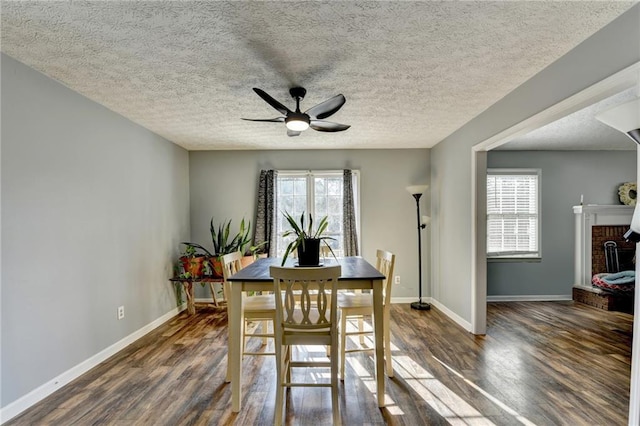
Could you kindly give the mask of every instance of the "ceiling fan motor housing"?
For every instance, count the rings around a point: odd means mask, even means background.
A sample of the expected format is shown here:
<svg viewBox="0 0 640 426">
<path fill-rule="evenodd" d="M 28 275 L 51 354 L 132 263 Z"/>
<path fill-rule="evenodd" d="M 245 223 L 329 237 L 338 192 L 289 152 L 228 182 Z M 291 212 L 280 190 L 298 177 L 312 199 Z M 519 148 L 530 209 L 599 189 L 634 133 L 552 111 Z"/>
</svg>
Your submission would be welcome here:
<svg viewBox="0 0 640 426">
<path fill-rule="evenodd" d="M 306 89 L 301 87 L 294 87 L 289 90 L 290 95 L 295 99 L 304 99 L 304 98 L 306 94 Z"/>
</svg>

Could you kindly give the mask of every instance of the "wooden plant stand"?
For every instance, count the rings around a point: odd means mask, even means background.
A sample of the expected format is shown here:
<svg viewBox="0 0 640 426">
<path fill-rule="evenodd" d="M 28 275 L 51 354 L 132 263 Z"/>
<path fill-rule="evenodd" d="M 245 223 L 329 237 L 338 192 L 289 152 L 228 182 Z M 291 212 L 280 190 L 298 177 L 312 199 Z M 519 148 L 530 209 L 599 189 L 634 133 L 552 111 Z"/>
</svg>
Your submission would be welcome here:
<svg viewBox="0 0 640 426">
<path fill-rule="evenodd" d="M 214 285 L 217 283 L 225 283 L 223 278 L 208 276 L 198 278 L 171 278 L 170 281 L 176 283 L 181 283 L 185 292 L 187 300 L 187 312 L 190 314 L 195 314 L 194 283 L 208 283 L 211 293 L 213 301 L 213 305 L 220 308 L 222 304 L 226 305 L 227 301 L 223 300 L 219 302 L 217 299 Z"/>
</svg>

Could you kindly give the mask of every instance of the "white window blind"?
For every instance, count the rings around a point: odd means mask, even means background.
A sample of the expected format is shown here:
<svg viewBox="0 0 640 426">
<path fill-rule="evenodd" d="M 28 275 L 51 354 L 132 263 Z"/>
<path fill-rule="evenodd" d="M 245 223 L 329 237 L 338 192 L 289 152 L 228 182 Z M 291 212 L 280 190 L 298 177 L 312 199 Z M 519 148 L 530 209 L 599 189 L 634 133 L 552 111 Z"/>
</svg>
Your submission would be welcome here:
<svg viewBox="0 0 640 426">
<path fill-rule="evenodd" d="M 487 176 L 487 256 L 492 257 L 539 257 L 539 185 L 540 169 L 489 169 Z"/>
</svg>

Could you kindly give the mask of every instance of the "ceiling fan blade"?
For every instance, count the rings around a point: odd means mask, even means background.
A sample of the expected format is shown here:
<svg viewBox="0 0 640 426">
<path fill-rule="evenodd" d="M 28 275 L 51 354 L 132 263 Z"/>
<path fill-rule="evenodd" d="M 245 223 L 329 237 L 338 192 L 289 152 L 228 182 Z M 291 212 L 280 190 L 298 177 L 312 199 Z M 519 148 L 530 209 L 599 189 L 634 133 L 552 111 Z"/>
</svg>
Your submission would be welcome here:
<svg viewBox="0 0 640 426">
<path fill-rule="evenodd" d="M 292 111 L 278 101 L 262 90 L 258 88 L 253 88 L 254 91 L 264 100 L 281 113 L 285 115 L 292 112 Z"/>
<path fill-rule="evenodd" d="M 248 121 L 267 122 L 283 122 L 285 121 L 285 117 L 276 117 L 278 118 L 268 119 L 255 119 L 242 118 L 240 119 Z"/>
<path fill-rule="evenodd" d="M 294 137 L 294 136 L 298 136 L 302 133 L 299 131 L 297 131 L 287 130 L 287 136 Z"/>
<path fill-rule="evenodd" d="M 330 132 L 334 132 L 343 131 L 349 129 L 351 125 L 347 125 L 336 123 L 319 120 L 311 120 L 310 123 L 311 128 L 317 131 Z"/>
<path fill-rule="evenodd" d="M 347 99 L 341 93 L 305 111 L 311 118 L 319 119 L 323 119 L 328 117 L 332 115 L 336 112 L 343 106 Z"/>
</svg>

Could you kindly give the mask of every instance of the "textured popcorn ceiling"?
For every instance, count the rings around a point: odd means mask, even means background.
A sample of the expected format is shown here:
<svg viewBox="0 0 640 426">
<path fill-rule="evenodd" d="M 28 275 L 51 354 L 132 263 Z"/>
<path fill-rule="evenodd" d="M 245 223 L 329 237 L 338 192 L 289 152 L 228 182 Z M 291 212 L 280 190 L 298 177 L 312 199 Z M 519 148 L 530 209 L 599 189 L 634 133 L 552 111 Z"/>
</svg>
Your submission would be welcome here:
<svg viewBox="0 0 640 426">
<path fill-rule="evenodd" d="M 599 113 L 632 100 L 638 96 L 638 89 L 634 87 L 592 105 L 502 145 L 498 150 L 574 150 L 578 149 L 587 150 L 623 150 L 636 151 L 637 145 L 631 138 L 616 130 L 602 123 L 594 118 Z"/>
<path fill-rule="evenodd" d="M 635 2 L 582 1 L 458 2 L 209 2 L 153 1 L 147 2 L 85 1 L 61 2 L 1 1 L 1 49 L 5 53 L 55 79 L 74 90 L 189 150 L 225 149 L 376 148 L 430 148 L 631 7 Z M 286 137 L 284 124 L 245 122 L 239 118 L 272 118 L 280 115 L 250 89 L 258 86 L 292 109 L 294 104 L 287 91 L 292 85 L 302 85 L 309 91 L 301 106 L 304 110 L 341 92 L 348 98 L 344 107 L 328 120 L 353 126 L 342 133 L 322 133 L 309 130 L 294 138 Z"/>
</svg>

